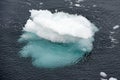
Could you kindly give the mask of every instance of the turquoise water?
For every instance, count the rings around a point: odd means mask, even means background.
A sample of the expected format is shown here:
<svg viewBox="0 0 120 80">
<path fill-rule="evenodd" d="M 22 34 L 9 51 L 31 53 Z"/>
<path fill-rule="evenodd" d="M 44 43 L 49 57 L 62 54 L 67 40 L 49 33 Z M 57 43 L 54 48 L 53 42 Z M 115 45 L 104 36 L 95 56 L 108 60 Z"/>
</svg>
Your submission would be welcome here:
<svg viewBox="0 0 120 80">
<path fill-rule="evenodd" d="M 31 57 L 32 59 L 32 64 L 37 67 L 47 68 L 51 68 L 62 67 L 75 64 L 76 63 L 80 60 L 82 59 L 86 52 L 87 53 L 91 51 L 92 50 L 85 50 L 87 51 L 82 50 L 82 46 L 80 45 L 83 45 L 79 42 L 63 43 L 56 43 L 43 39 L 39 37 L 33 33 L 28 32 L 24 32 L 23 35 L 26 37 L 21 37 L 18 41 L 26 44 L 22 49 L 20 52 L 21 56 L 24 57 Z"/>
</svg>

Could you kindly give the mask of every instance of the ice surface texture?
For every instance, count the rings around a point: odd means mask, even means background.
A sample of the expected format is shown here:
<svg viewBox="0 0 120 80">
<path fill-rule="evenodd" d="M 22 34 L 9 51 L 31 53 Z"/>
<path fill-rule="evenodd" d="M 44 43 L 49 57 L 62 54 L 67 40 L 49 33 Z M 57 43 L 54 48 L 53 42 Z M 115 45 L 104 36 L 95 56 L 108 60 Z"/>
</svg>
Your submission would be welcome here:
<svg viewBox="0 0 120 80">
<path fill-rule="evenodd" d="M 22 34 L 20 39 L 18 40 L 21 42 L 26 42 L 26 44 L 22 49 L 20 52 L 23 57 L 31 57 L 33 62 L 32 62 L 34 66 L 45 68 L 53 68 L 66 66 L 75 64 L 76 63 L 83 58 L 84 55 L 89 53 L 92 49 L 93 48 L 94 34 L 98 31 L 97 27 L 93 24 L 86 18 L 80 15 L 76 15 L 62 12 L 51 13 L 50 11 L 46 10 L 30 10 L 31 14 L 30 18 L 25 25 L 25 26 L 23 29 L 23 34 Z"/>
</svg>

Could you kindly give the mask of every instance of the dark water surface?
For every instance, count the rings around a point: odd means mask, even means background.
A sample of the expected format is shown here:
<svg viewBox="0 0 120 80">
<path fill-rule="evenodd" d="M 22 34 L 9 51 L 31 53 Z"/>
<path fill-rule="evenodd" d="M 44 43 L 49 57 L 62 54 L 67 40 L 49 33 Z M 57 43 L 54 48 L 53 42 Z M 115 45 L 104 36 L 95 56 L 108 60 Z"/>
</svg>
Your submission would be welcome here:
<svg viewBox="0 0 120 80">
<path fill-rule="evenodd" d="M 120 25 L 120 0 L 87 0 L 83 2 L 79 3 L 81 4 L 85 6 L 86 7 L 82 7 L 76 8 L 78 7 L 69 8 L 67 3 L 63 0 L 0 0 L 0 80 L 100 80 L 100 75 L 98 74 L 102 71 L 108 73 L 108 77 L 111 76 L 118 78 L 118 80 L 120 79 L 120 43 L 114 44 L 116 43 L 111 42 L 111 39 L 109 38 L 111 30 L 115 32 L 113 36 L 119 41 L 120 41 L 120 29 L 114 30 L 113 30 L 113 26 L 118 25 Z M 94 48 L 90 55 L 87 57 L 81 62 L 73 66 L 51 70 L 52 69 L 41 69 L 34 67 L 31 63 L 31 59 L 20 58 L 20 57 L 18 53 L 23 45 L 19 44 L 17 41 L 22 33 L 22 28 L 25 24 L 30 15 L 29 10 L 31 9 L 47 9 L 53 12 L 54 12 L 55 9 L 58 9 L 58 11 L 62 11 L 74 14 L 81 14 L 86 17 L 96 25 L 100 30 L 95 36 Z M 42 6 L 40 6 L 40 2 L 44 2 Z M 98 7 L 93 7 L 94 3 Z"/>
</svg>

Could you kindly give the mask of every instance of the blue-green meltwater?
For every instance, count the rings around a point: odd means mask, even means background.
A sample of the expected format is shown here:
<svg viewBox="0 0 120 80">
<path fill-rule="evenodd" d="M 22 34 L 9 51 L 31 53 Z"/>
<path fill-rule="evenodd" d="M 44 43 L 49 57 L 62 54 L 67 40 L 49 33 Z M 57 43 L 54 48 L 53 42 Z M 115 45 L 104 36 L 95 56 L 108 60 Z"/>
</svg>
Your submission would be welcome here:
<svg viewBox="0 0 120 80">
<path fill-rule="evenodd" d="M 97 27 L 84 17 L 80 15 L 75 15 L 67 13 L 61 12 L 51 13 L 50 11 L 46 10 L 30 10 L 31 14 L 30 18 L 23 29 L 23 33 L 20 38 L 19 41 L 19 42 L 26 43 L 26 44 L 22 49 L 20 52 L 21 56 L 24 57 L 31 57 L 32 60 L 32 64 L 37 67 L 44 68 L 51 68 L 62 67 L 72 65 L 76 63 L 82 59 L 84 55 L 89 53 L 92 49 L 93 48 L 94 34 L 98 31 Z"/>
</svg>

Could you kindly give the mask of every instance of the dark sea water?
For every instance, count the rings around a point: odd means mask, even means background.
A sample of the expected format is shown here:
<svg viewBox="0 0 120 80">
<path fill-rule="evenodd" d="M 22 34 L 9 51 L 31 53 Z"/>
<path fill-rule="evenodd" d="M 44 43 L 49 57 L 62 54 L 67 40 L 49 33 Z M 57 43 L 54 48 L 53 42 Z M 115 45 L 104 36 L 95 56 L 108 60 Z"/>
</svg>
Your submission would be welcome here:
<svg viewBox="0 0 120 80">
<path fill-rule="evenodd" d="M 80 4 L 85 6 L 83 7 L 77 7 L 69 8 L 69 4 L 63 0 L 0 0 L 0 80 L 100 80 L 100 75 L 98 74 L 102 71 L 106 72 L 108 75 L 108 77 L 112 76 L 118 78 L 118 80 L 120 79 L 120 42 L 120 28 L 113 30 L 114 25 L 120 25 L 120 0 L 86 0 L 80 3 Z M 99 32 L 95 35 L 94 48 L 90 54 L 90 55 L 86 57 L 83 61 L 80 62 L 75 65 L 67 67 L 54 69 L 43 69 L 34 67 L 31 63 L 31 59 L 29 58 L 24 58 L 20 57 L 18 53 L 24 45 L 25 44 L 21 44 L 17 41 L 22 33 L 22 29 L 28 19 L 30 15 L 29 10 L 32 9 L 46 9 L 54 12 L 56 8 L 58 11 L 62 11 L 74 14 L 80 14 L 84 16 L 90 20 L 92 22 L 99 28 Z M 110 36 L 114 37 L 117 41 L 117 43 L 113 42 L 111 42 L 111 40 Z M 40 2 L 44 2 L 42 6 L 41 7 Z M 93 5 L 97 5 L 94 8 Z M 111 32 L 115 32 L 112 35 Z"/>
</svg>

